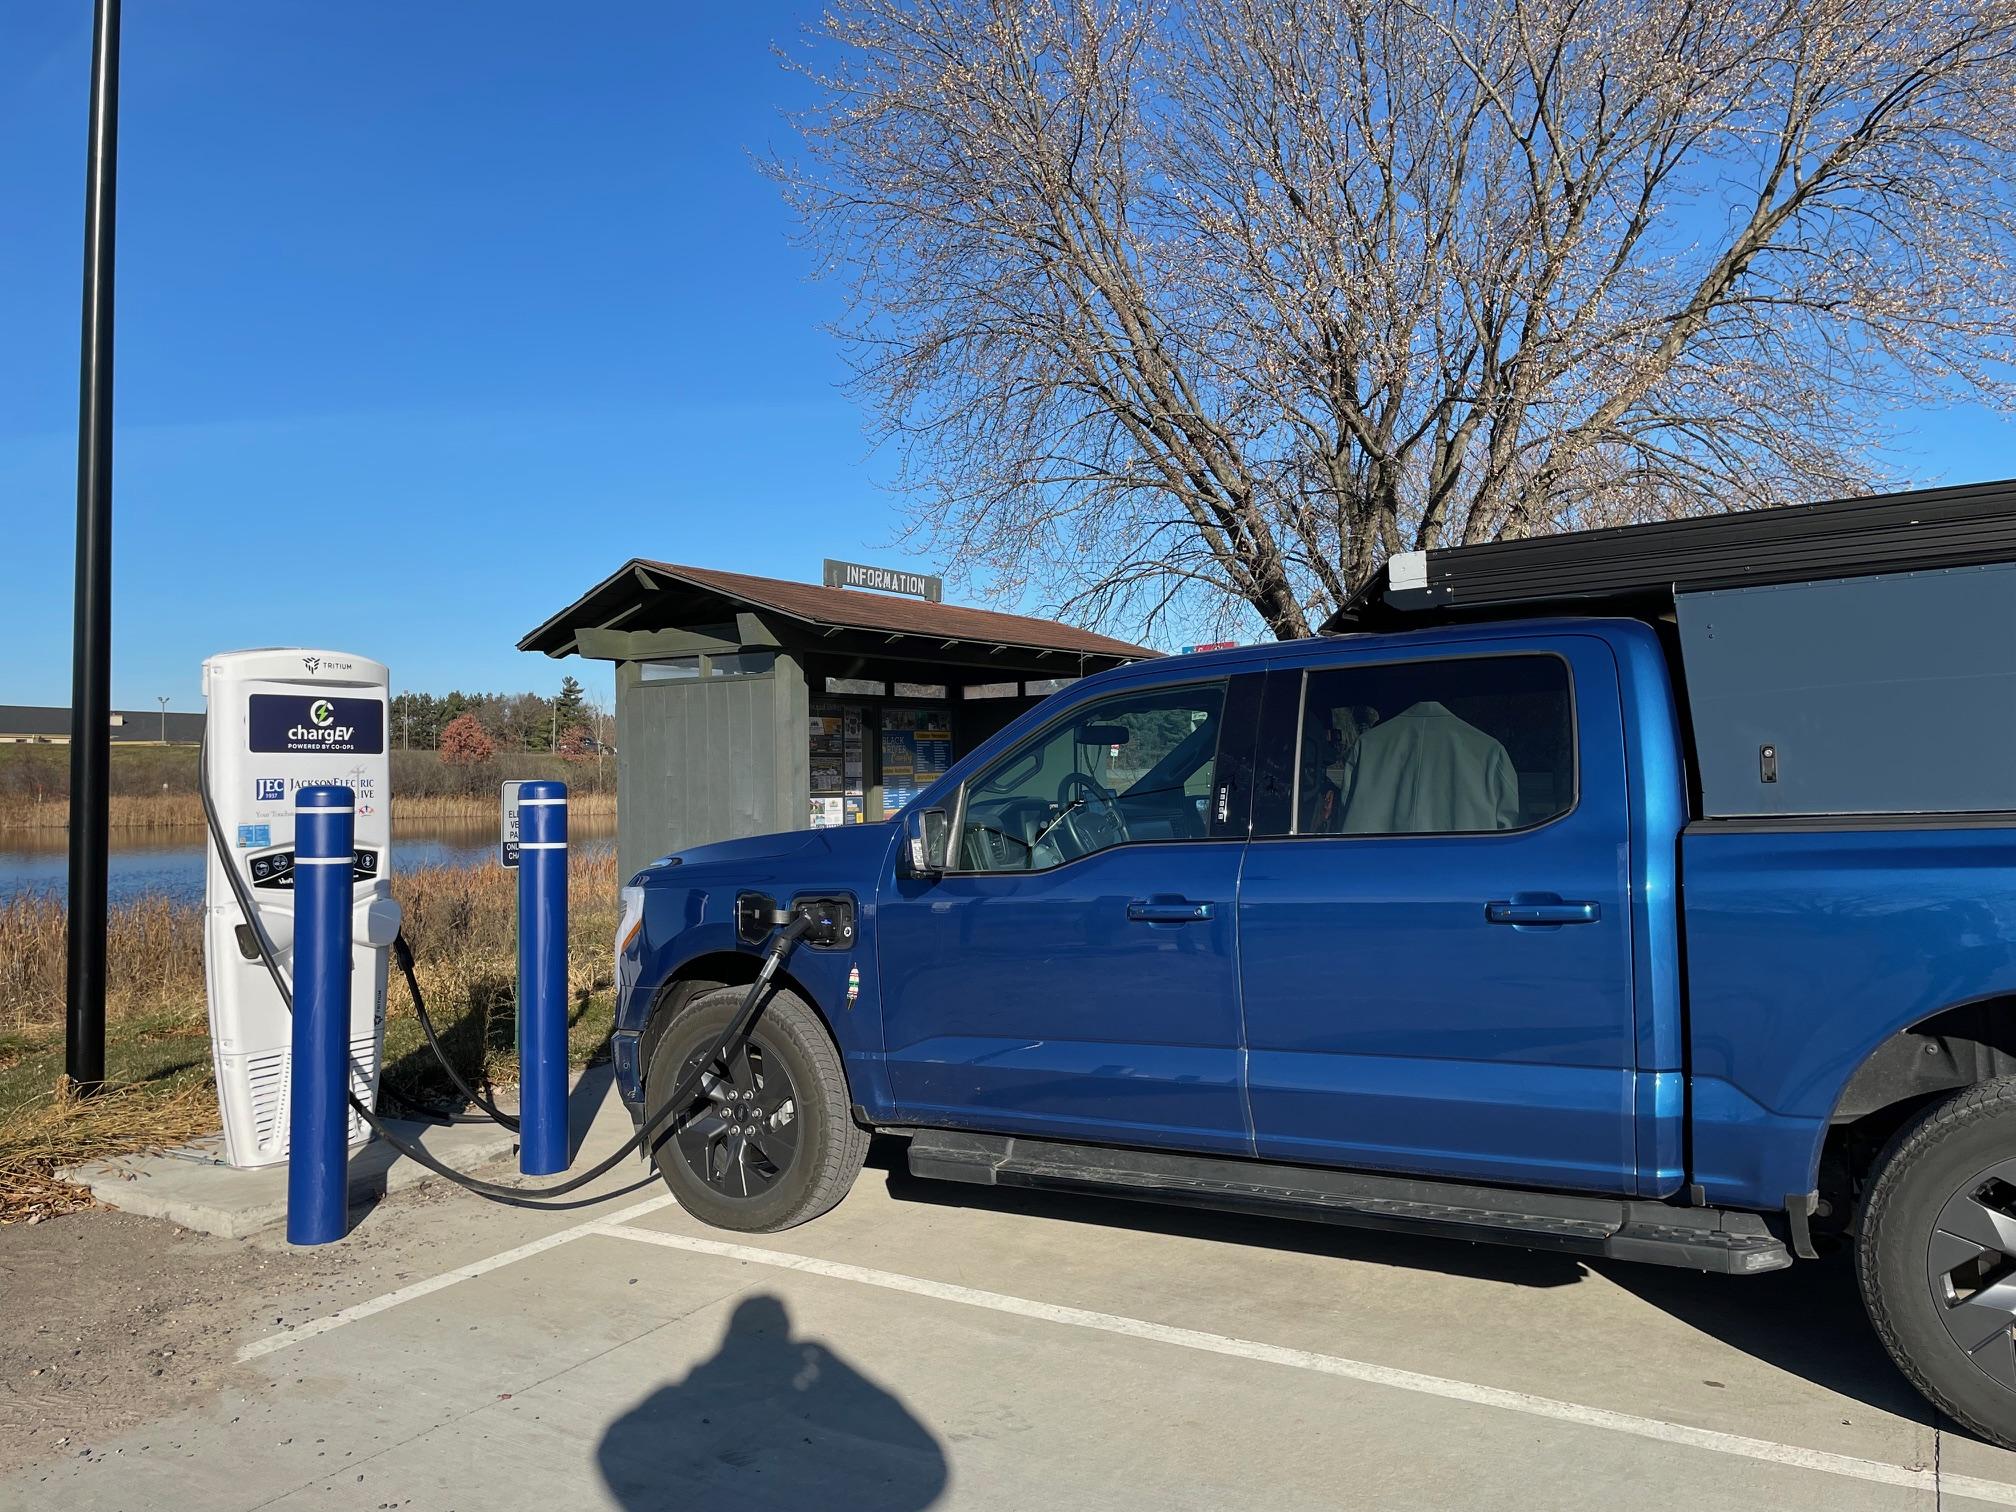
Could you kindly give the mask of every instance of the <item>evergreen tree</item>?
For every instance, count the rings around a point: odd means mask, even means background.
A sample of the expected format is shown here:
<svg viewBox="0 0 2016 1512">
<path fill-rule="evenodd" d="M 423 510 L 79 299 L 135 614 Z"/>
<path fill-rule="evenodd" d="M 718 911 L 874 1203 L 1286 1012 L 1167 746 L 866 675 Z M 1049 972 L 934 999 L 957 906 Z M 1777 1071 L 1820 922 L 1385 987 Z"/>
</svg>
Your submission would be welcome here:
<svg viewBox="0 0 2016 1512">
<path fill-rule="evenodd" d="M 564 732 L 571 727 L 584 725 L 586 721 L 585 710 L 586 702 L 584 688 L 572 674 L 564 676 L 558 695 L 554 701 L 554 715 L 558 729 Z"/>
</svg>

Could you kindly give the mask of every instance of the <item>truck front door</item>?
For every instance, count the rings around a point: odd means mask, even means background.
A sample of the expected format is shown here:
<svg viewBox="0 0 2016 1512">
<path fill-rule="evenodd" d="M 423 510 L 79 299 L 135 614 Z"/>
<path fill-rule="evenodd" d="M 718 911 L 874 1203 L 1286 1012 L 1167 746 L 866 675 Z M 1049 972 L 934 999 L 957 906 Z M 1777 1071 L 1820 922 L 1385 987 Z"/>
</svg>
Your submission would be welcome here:
<svg viewBox="0 0 2016 1512">
<path fill-rule="evenodd" d="M 1271 673 L 1259 746 L 1261 776 L 1241 892 L 1240 943 L 1256 1147 L 1261 1156 L 1506 1183 L 1625 1192 L 1633 1190 L 1634 1015 L 1629 897 L 1629 805 L 1617 670 L 1608 645 L 1594 637 L 1563 634 L 1403 651 L 1371 641 Z"/>
<path fill-rule="evenodd" d="M 1085 704 L 1030 736 L 965 785 L 953 821 L 951 872 L 934 879 L 894 877 L 878 901 L 876 921 L 888 1074 L 901 1115 L 919 1122 L 1072 1138 L 1250 1153 L 1238 1011 L 1236 888 L 1244 837 L 1244 791 L 1232 791 L 1256 722 L 1260 677 L 1150 687 Z"/>
</svg>

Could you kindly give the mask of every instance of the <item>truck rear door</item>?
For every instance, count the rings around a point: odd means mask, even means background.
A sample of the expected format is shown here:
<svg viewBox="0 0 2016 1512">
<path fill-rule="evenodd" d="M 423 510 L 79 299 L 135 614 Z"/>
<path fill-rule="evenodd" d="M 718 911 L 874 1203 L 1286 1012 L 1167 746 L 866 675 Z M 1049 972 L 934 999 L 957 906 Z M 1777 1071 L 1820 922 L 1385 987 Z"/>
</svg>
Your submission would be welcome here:
<svg viewBox="0 0 2016 1512">
<path fill-rule="evenodd" d="M 1565 632 L 1402 646 L 1388 640 L 1342 641 L 1270 672 L 1260 734 L 1254 841 L 1248 847 L 1239 900 L 1241 974 L 1255 1148 L 1264 1157 L 1538 1186 L 1633 1191 L 1635 1059 L 1628 788 L 1617 663 L 1602 638 Z"/>
</svg>

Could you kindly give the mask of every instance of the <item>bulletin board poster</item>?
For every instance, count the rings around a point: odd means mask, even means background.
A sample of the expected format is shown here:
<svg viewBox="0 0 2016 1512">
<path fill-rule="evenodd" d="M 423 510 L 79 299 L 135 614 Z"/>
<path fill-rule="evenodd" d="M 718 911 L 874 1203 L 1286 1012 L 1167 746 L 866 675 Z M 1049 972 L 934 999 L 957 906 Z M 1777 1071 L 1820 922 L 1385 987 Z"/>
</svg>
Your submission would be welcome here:
<svg viewBox="0 0 2016 1512">
<path fill-rule="evenodd" d="M 917 710 L 917 725 L 914 732 L 915 748 L 915 773 L 920 787 L 929 785 L 948 770 L 952 760 L 949 711 L 942 709 Z"/>
<path fill-rule="evenodd" d="M 809 801 L 809 817 L 810 827 L 815 829 L 833 827 L 838 827 L 844 822 L 845 800 L 841 795 L 829 796 L 812 796 Z"/>
<path fill-rule="evenodd" d="M 814 793 L 842 793 L 845 787 L 845 716 L 838 706 L 814 705 L 810 713 L 809 728 L 810 789 Z"/>
<path fill-rule="evenodd" d="M 952 762 L 949 709 L 941 708 L 885 708 L 882 717 L 881 754 L 885 812 L 895 812 L 945 773 Z"/>
<path fill-rule="evenodd" d="M 917 791 L 915 771 L 916 749 L 914 730 L 907 723 L 910 710 L 884 709 L 880 742 L 880 758 L 884 813 L 892 813 L 909 802 Z"/>
<path fill-rule="evenodd" d="M 863 764 L 863 710 L 859 705 L 844 707 L 842 714 L 842 751 L 844 787 L 847 793 L 858 797 L 865 791 Z"/>
</svg>

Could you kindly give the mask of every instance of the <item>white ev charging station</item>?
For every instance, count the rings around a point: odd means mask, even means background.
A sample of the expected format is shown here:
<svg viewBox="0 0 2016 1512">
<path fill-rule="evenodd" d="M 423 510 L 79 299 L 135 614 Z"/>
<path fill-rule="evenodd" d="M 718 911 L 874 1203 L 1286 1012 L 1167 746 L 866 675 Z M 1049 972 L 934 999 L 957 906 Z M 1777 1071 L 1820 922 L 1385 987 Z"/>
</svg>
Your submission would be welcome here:
<svg viewBox="0 0 2016 1512">
<path fill-rule="evenodd" d="M 389 949 L 399 930 L 400 913 L 390 896 L 391 871 L 387 667 L 349 653 L 289 648 L 225 652 L 204 662 L 203 681 L 208 710 L 205 780 L 229 854 L 210 845 L 206 872 L 205 959 L 213 1053 L 228 1162 L 238 1168 L 279 1164 L 288 1154 L 291 1018 L 261 958 L 255 929 L 263 931 L 290 983 L 293 969 L 294 795 L 303 786 L 340 783 L 355 792 L 352 997 L 350 1008 L 351 1089 L 366 1106 L 373 1106 L 382 1052 Z M 237 868 L 256 902 L 257 921 L 245 920 L 223 867 Z M 348 1142 L 360 1145 L 369 1133 L 353 1109 L 349 1117 Z"/>
</svg>

